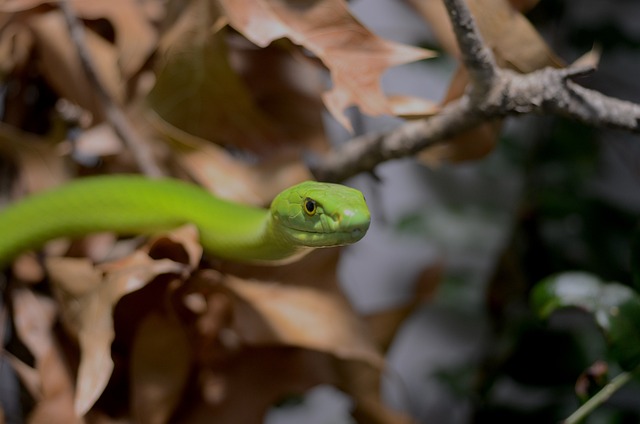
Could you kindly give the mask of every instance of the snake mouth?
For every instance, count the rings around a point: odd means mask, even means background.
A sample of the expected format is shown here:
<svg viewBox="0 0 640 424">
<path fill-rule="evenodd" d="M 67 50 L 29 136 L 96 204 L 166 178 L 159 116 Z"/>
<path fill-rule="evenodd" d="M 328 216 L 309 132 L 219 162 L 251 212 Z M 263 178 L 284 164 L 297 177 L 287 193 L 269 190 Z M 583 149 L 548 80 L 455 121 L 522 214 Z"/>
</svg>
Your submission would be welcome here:
<svg viewBox="0 0 640 424">
<path fill-rule="evenodd" d="M 301 244 L 313 247 L 329 247 L 346 245 L 354 243 L 362 239 L 367 231 L 368 227 L 353 227 L 355 228 L 335 231 L 313 231 L 294 228 L 290 228 L 290 235 Z"/>
</svg>

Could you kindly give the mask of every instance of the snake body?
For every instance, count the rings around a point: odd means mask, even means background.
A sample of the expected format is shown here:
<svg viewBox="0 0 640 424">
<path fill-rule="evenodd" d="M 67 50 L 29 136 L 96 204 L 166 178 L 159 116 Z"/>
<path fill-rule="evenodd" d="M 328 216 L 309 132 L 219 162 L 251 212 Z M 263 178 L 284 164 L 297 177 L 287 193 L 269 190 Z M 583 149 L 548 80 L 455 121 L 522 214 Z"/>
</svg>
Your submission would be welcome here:
<svg viewBox="0 0 640 424">
<path fill-rule="evenodd" d="M 357 190 L 341 185 L 308 181 L 284 190 L 274 198 L 269 209 L 247 206 L 219 199 L 200 187 L 174 179 L 151 180 L 140 176 L 102 176 L 81 178 L 59 188 L 29 197 L 0 211 L 0 265 L 5 265 L 23 251 L 37 248 L 49 240 L 60 237 L 77 237 L 100 231 L 111 231 L 121 234 L 148 234 L 172 229 L 190 222 L 198 228 L 201 243 L 206 253 L 228 260 L 259 263 L 279 263 L 292 260 L 315 248 L 351 244 L 361 239 L 369 228 L 370 215 L 362 194 Z"/>
</svg>

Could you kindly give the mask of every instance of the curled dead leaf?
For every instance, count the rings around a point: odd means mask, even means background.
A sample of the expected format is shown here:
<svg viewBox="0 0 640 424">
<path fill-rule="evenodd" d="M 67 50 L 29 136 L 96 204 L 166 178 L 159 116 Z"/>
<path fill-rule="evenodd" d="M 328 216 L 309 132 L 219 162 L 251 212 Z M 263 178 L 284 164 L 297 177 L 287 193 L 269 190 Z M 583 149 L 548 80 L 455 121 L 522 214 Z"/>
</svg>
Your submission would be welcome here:
<svg viewBox="0 0 640 424">
<path fill-rule="evenodd" d="M 139 251 L 127 258 L 96 268 L 88 259 L 58 258 L 50 258 L 47 262 L 47 269 L 50 275 L 54 290 L 61 305 L 61 312 L 68 329 L 79 341 L 81 358 L 78 370 L 75 400 L 75 412 L 81 417 L 91 408 L 106 386 L 114 366 L 111 357 L 111 344 L 114 338 L 113 319 L 113 307 L 121 297 L 144 286 L 159 274 L 182 272 L 184 265 L 168 260 L 154 260 L 144 253 Z"/>
<path fill-rule="evenodd" d="M 68 172 L 65 165 L 63 156 L 58 152 L 55 144 L 51 141 L 20 130 L 9 125 L 0 123 L 0 153 L 15 160 L 20 172 L 14 184 L 19 188 L 19 192 L 30 193 L 36 192 L 59 185 L 68 179 Z"/>
<path fill-rule="evenodd" d="M 60 95 L 90 111 L 99 120 L 103 118 L 103 109 L 96 90 L 89 81 L 85 73 L 76 50 L 68 47 L 73 44 L 64 17 L 58 9 L 31 16 L 25 23 L 33 33 L 39 57 L 40 73 Z M 111 96 L 120 102 L 124 101 L 124 90 L 118 65 L 118 55 L 113 45 L 92 31 L 88 30 L 85 33 L 85 41 L 87 48 L 90 53 L 95 70 L 102 85 Z"/>
<path fill-rule="evenodd" d="M 155 49 L 157 42 L 157 33 L 147 16 L 140 2 L 132 0 L 89 1 L 81 0 L 72 0 L 71 4 L 76 14 L 81 18 L 89 20 L 106 19 L 113 27 L 115 35 L 115 46 L 117 53 L 117 63 L 124 78 L 127 79 L 140 70 Z"/>
<path fill-rule="evenodd" d="M 14 322 L 18 336 L 34 356 L 35 364 L 39 379 L 39 392 L 36 397 L 38 401 L 29 418 L 31 422 L 50 422 L 52 416 L 59 422 L 77 423 L 79 419 L 73 410 L 73 388 L 72 377 L 64 360 L 64 356 L 54 337 L 53 328 L 57 315 L 57 308 L 52 300 L 43 296 L 37 295 L 27 289 L 16 289 L 11 292 L 14 309 Z"/>
<path fill-rule="evenodd" d="M 203 253 L 203 248 L 199 241 L 199 236 L 197 228 L 191 224 L 187 224 L 163 235 L 151 239 L 147 244 L 147 250 L 150 257 L 160 259 L 170 259 L 178 263 L 188 265 L 190 269 L 195 269 L 198 265 Z"/>
<path fill-rule="evenodd" d="M 34 40 L 32 34 L 21 24 L 10 23 L 3 28 L 3 33 L 0 37 L 0 74 L 3 78 L 7 75 L 20 69 L 26 65 L 31 51 L 33 47 Z"/>
<path fill-rule="evenodd" d="M 337 357 L 346 359 L 355 357 L 376 366 L 382 366 L 383 359 L 368 336 L 367 330 L 344 300 L 332 294 L 308 287 L 285 286 L 276 283 L 268 284 L 239 279 L 228 275 L 225 279 L 225 287 L 241 300 L 235 305 L 234 328 L 245 342 L 254 345 L 270 345 L 274 344 L 292 346 L 329 352 Z"/>
<path fill-rule="evenodd" d="M 600 46 L 594 44 L 594 47 L 588 52 L 581 56 L 577 59 L 570 65 L 573 67 L 580 68 L 591 69 L 595 70 L 598 66 L 601 58 L 602 50 Z"/>
<path fill-rule="evenodd" d="M 316 55 L 331 72 L 333 88 L 321 97 L 330 112 L 346 129 L 353 130 L 344 110 L 354 105 L 359 107 L 363 113 L 374 115 L 391 114 L 392 109 L 380 86 L 380 77 L 389 67 L 432 57 L 434 52 L 387 41 L 373 34 L 354 17 L 343 0 L 324 0 L 312 2 L 303 7 L 299 3 L 292 1 L 261 0 L 257 1 L 245 0 L 241 1 L 219 0 L 232 26 L 257 45 L 264 46 L 279 38 L 286 37 Z"/>
<path fill-rule="evenodd" d="M 69 47 L 74 45 L 69 37 L 69 32 L 58 9 L 37 8 L 42 5 L 55 5 L 56 2 L 49 0 L 7 0 L 0 5 L 0 11 L 11 16 L 0 37 L 0 55 L 13 60 L 3 61 L 3 66 L 13 70 L 31 49 L 41 55 L 42 66 L 41 71 L 61 95 L 86 108 L 96 116 L 100 116 L 100 111 L 94 97 L 95 91 L 88 82 L 74 49 Z M 91 59 L 102 83 L 114 98 L 123 100 L 123 90 L 119 80 L 123 77 L 128 79 L 141 69 L 156 48 L 157 34 L 139 2 L 130 0 L 98 1 L 70 0 L 71 6 L 79 18 L 94 21 L 103 19 L 111 24 L 115 35 L 114 45 L 87 28 L 85 41 L 91 54 Z"/>
</svg>

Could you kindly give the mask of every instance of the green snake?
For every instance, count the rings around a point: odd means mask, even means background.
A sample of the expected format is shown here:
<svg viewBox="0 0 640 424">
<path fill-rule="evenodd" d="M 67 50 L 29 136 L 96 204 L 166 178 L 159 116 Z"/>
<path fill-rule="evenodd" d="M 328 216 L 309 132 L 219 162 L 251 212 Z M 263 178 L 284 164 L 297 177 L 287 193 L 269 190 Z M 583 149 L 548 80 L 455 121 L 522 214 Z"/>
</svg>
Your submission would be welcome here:
<svg viewBox="0 0 640 424">
<path fill-rule="evenodd" d="M 362 193 L 355 189 L 336 184 L 307 181 L 284 190 L 274 198 L 269 209 L 242 205 L 217 198 L 199 186 L 173 179 L 154 180 L 132 175 L 113 176 L 83 177 L 56 189 L 31 196 L 0 211 L 0 265 L 5 265 L 24 251 L 37 248 L 49 240 L 60 237 L 80 237 L 94 232 L 109 231 L 124 235 L 147 234 L 169 230 L 188 223 L 194 224 L 198 229 L 201 244 L 207 254 L 232 261 L 275 264 L 291 261 L 316 248 L 346 245 L 359 241 L 365 234 L 370 224 L 370 215 Z"/>
</svg>

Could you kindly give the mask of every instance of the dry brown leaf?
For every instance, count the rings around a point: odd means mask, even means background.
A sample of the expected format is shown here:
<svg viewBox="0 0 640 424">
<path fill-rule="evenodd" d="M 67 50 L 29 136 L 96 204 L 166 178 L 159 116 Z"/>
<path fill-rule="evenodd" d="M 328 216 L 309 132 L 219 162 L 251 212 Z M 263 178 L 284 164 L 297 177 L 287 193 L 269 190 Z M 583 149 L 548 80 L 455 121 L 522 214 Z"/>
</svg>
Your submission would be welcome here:
<svg viewBox="0 0 640 424">
<path fill-rule="evenodd" d="M 18 336 L 34 356 L 37 370 L 40 378 L 40 391 L 37 404 L 29 416 L 29 422 L 73 423 L 80 422 L 73 409 L 73 387 L 72 378 L 64 361 L 63 356 L 54 338 L 53 331 L 57 310 L 52 300 L 42 296 L 38 296 L 26 289 L 17 289 L 12 291 L 12 297 L 14 308 L 14 322 Z"/>
<path fill-rule="evenodd" d="M 376 36 L 354 18 L 343 0 L 322 0 L 309 3 L 302 7 L 298 2 L 282 0 L 219 0 L 232 26 L 257 45 L 264 47 L 276 39 L 286 37 L 297 44 L 303 46 L 317 56 L 331 72 L 334 87 L 323 95 L 324 102 L 331 114 L 346 128 L 352 129 L 344 109 L 354 105 L 359 107 L 363 113 L 372 115 L 391 114 L 392 109 L 380 86 L 380 77 L 390 67 L 431 57 L 434 53 L 430 51 L 390 42 Z"/>
<path fill-rule="evenodd" d="M 22 131 L 9 125 L 0 123 L 0 153 L 14 159 L 19 170 L 18 179 L 15 183 L 20 193 L 31 193 L 41 191 L 61 184 L 68 179 L 68 173 L 63 156 L 59 154 L 53 142 Z"/>
<path fill-rule="evenodd" d="M 78 372 L 77 383 L 77 390 L 75 398 L 75 410 L 80 417 L 85 414 L 102 392 L 111 374 L 113 367 L 113 363 L 110 356 L 110 348 L 113 337 L 113 325 L 111 315 L 112 302 L 107 296 L 101 297 L 102 292 L 108 289 L 103 282 L 102 274 L 94 268 L 92 263 L 85 259 L 57 258 L 50 258 L 47 262 L 47 268 L 61 307 L 63 319 L 70 331 L 77 336 L 80 345 L 81 359 Z"/>
<path fill-rule="evenodd" d="M 71 6 L 75 14 L 82 19 L 92 20 L 105 19 L 113 26 L 115 37 L 115 45 L 118 52 L 118 59 L 117 63 L 124 77 L 128 78 L 138 71 L 148 59 L 156 47 L 157 39 L 156 31 L 147 18 L 145 12 L 139 2 L 131 0 L 94 1 L 88 0 L 70 0 Z M 13 14 L 28 11 L 44 4 L 54 5 L 58 2 L 52 0 L 5 0 L 0 6 L 0 13 Z"/>
<path fill-rule="evenodd" d="M 344 299 L 330 293 L 307 287 L 298 287 L 274 283 L 254 282 L 228 276 L 224 279 L 226 287 L 242 301 L 235 306 L 234 328 L 244 341 L 252 345 L 285 345 L 327 352 L 343 359 L 357 358 L 374 366 L 382 367 L 383 359 L 368 336 L 367 330 L 357 318 Z"/>
<path fill-rule="evenodd" d="M 14 322 L 18 336 L 36 359 L 43 358 L 50 353 L 55 344 L 51 329 L 56 318 L 57 309 L 55 305 L 51 300 L 41 296 L 37 296 L 27 289 L 17 289 L 12 292 L 12 299 L 14 307 Z"/>
<path fill-rule="evenodd" d="M 257 164 L 250 164 L 234 157 L 227 150 L 200 138 L 180 130 L 155 115 L 149 115 L 149 121 L 157 131 L 171 146 L 174 158 L 184 172 L 212 193 L 221 198 L 246 204 L 258 206 L 267 205 L 283 189 L 302 181 L 313 178 L 297 153 L 286 154 L 283 150 L 275 157 L 263 160 Z"/>
<path fill-rule="evenodd" d="M 152 312 L 143 319 L 136 332 L 131 355 L 131 374 L 130 381 L 134 422 L 142 422 L 150 424 L 161 424 L 169 421 L 180 401 L 187 381 L 191 364 L 190 342 L 180 322 L 171 313 Z"/>
<path fill-rule="evenodd" d="M 286 39 L 282 39 L 263 48 L 256 48 L 254 44 L 239 36 L 233 36 L 229 46 L 230 59 L 234 68 L 246 84 L 259 108 L 282 134 L 284 141 L 289 141 L 286 147 L 290 149 L 303 149 L 321 153 L 329 148 L 326 138 L 322 115 L 325 109 L 321 96 L 326 86 L 326 72 L 318 65 L 317 61 L 311 60 L 298 48 Z"/>
<path fill-rule="evenodd" d="M 538 32 L 524 16 L 510 5 L 509 0 L 468 0 L 467 3 L 474 17 L 485 42 L 493 49 L 499 64 L 524 73 L 530 72 L 545 66 L 561 66 L 562 62 L 552 51 Z M 415 0 L 405 0 L 421 14 L 430 25 L 435 25 L 434 30 L 438 38 L 449 53 L 458 56 L 458 49 L 447 12 L 442 2 L 426 2 Z"/>
<path fill-rule="evenodd" d="M 207 0 L 197 0 L 190 3 L 173 26 L 161 40 L 160 51 L 163 57 L 156 83 L 148 97 L 149 104 L 164 120 L 186 132 L 222 145 L 238 146 L 264 152 L 281 141 L 280 134 L 255 104 L 250 92 L 229 63 L 224 32 L 212 33 L 211 28 L 220 16 L 213 3 Z"/>
<path fill-rule="evenodd" d="M 336 363 L 328 362 L 324 371 L 317 376 L 321 381 L 334 384 L 354 397 L 357 403 L 357 413 L 377 422 L 409 422 L 405 418 L 397 415 L 384 406 L 379 395 L 380 374 L 384 366 L 384 359 L 375 346 L 366 328 L 342 297 L 313 288 L 243 280 L 227 276 L 224 284 L 241 300 L 234 305 L 233 327 L 242 341 L 252 346 L 288 346 L 326 353 L 340 360 Z M 313 363 L 306 366 L 316 368 Z"/>
<path fill-rule="evenodd" d="M 117 52 L 117 63 L 125 79 L 129 78 L 138 71 L 149 58 L 157 46 L 157 35 L 156 31 L 145 15 L 144 11 L 137 0 L 112 0 L 106 1 L 84 0 L 73 0 L 71 4 L 76 14 L 81 18 L 90 20 L 105 19 L 109 21 L 114 28 L 115 36 L 115 45 Z"/>
<path fill-rule="evenodd" d="M 176 262 L 189 265 L 190 269 L 196 269 L 203 255 L 203 248 L 199 241 L 199 235 L 196 226 L 188 224 L 168 232 L 161 236 L 151 239 L 147 244 L 146 250 L 150 257 L 158 259 L 170 259 Z"/>
<path fill-rule="evenodd" d="M 318 384 L 336 381 L 337 370 L 333 367 L 332 360 L 328 355 L 299 349 L 279 347 L 258 347 L 244 349 L 234 355 L 220 360 L 212 365 L 211 370 L 203 369 L 199 379 L 202 401 L 186 408 L 185 416 L 179 421 L 189 423 L 256 423 L 263 422 L 266 411 L 276 403 L 293 394 L 299 394 Z"/>
<path fill-rule="evenodd" d="M 46 13 L 35 14 L 23 23 L 34 33 L 40 73 L 60 95 L 92 112 L 98 119 L 102 118 L 102 107 L 98 97 L 97 91 L 88 80 L 75 49 L 70 48 L 73 44 L 64 18 L 60 10 L 53 10 Z M 113 45 L 92 31 L 88 29 L 85 33 L 85 43 L 90 54 L 94 68 L 102 85 L 113 98 L 121 102 L 124 98 L 124 89 L 119 68 L 117 51 Z"/>
<path fill-rule="evenodd" d="M 243 162 L 236 159 L 226 150 L 208 141 L 181 130 L 165 121 L 160 116 L 150 115 L 148 120 L 170 145 L 173 151 L 175 159 L 180 166 L 187 174 L 210 192 L 222 198 L 247 204 L 262 205 L 266 200 L 256 186 L 250 167 Z"/>
<path fill-rule="evenodd" d="M 197 321 L 196 356 L 209 370 L 204 369 L 200 376 L 203 403 L 192 406 L 185 422 L 260 422 L 266 410 L 285 396 L 302 392 L 318 384 L 333 384 L 354 398 L 356 402 L 355 416 L 364 417 L 361 422 L 399 423 L 410 422 L 407 418 L 392 412 L 382 402 L 379 391 L 380 375 L 385 362 L 365 328 L 340 293 L 336 281 L 336 264 L 340 249 L 323 249 L 312 253 L 298 262 L 280 267 L 253 267 L 224 264 L 224 275 L 214 271 L 202 272 L 190 282 L 190 288 L 205 295 L 207 305 Z M 230 297 L 221 297 L 221 293 L 229 293 Z M 207 288 L 218 291 L 208 294 Z"/>
<path fill-rule="evenodd" d="M 21 24 L 10 23 L 2 29 L 2 34 L 0 37 L 0 75 L 4 82 L 5 76 L 17 69 L 23 68 L 28 61 L 30 53 L 32 50 L 34 40 L 32 34 Z M 3 26 L 0 23 L 0 28 Z"/>
<path fill-rule="evenodd" d="M 48 4 L 53 2 L 53 0 L 4 0 L 0 5 L 0 12 L 5 13 L 12 13 L 21 12 L 26 10 L 31 9 L 44 4 Z"/>
<path fill-rule="evenodd" d="M 571 66 L 579 68 L 580 67 L 596 69 L 600 62 L 602 51 L 600 46 L 594 45 L 592 49 L 581 56 L 572 63 Z"/>
<path fill-rule="evenodd" d="M 80 346 L 81 358 L 78 371 L 75 404 L 76 413 L 81 417 L 88 411 L 103 391 L 111 375 L 113 368 L 110 349 L 114 336 L 112 309 L 121 297 L 142 287 L 159 274 L 181 272 L 185 266 L 169 260 L 161 260 L 155 261 L 142 252 L 136 252 L 128 258 L 96 268 L 88 259 L 58 258 L 50 258 L 47 262 L 47 268 L 57 296 L 61 305 L 61 312 L 68 329 L 77 336 Z"/>
<path fill-rule="evenodd" d="M 314 351 L 276 346 L 265 346 L 244 349 L 235 355 L 223 359 L 213 365 L 210 371 L 204 372 L 200 379 L 203 401 L 191 406 L 181 421 L 191 423 L 231 422 L 236 423 L 254 423 L 263 422 L 265 412 L 276 403 L 292 395 L 301 394 L 310 388 L 319 384 L 332 384 L 354 398 L 355 402 L 354 416 L 362 423 L 377 423 L 402 424 L 411 422 L 411 420 L 386 408 L 379 398 L 379 370 L 362 363 L 347 361 L 337 361 L 330 355 Z"/>
<path fill-rule="evenodd" d="M 389 97 L 389 103 L 394 115 L 406 119 L 417 119 L 431 116 L 439 112 L 440 106 L 433 102 L 423 99 L 415 97 L 402 95 L 393 95 Z"/>
<path fill-rule="evenodd" d="M 468 3 L 477 22 L 481 33 L 490 47 L 495 51 L 500 64 L 523 73 L 527 73 L 548 66 L 558 67 L 563 66 L 562 60 L 555 55 L 535 28 L 522 14 L 517 11 L 505 0 L 473 0 Z"/>
<path fill-rule="evenodd" d="M 220 198 L 255 206 L 267 206 L 281 190 L 302 181 L 314 179 L 298 153 L 292 150 L 290 155 L 281 150 L 278 155 L 271 158 L 267 158 L 256 164 L 250 164 L 237 158 L 221 147 L 174 127 L 155 114 L 149 114 L 148 120 L 158 134 L 166 140 L 173 153 L 173 158 L 188 175 L 200 185 Z"/>
<path fill-rule="evenodd" d="M 366 329 L 344 297 L 338 285 L 336 268 L 340 249 L 318 249 L 296 262 L 278 267 L 237 265 L 232 263 L 222 263 L 219 269 L 224 273 L 206 277 L 215 285 L 222 282 L 226 291 L 232 294 L 236 300 L 235 326 L 238 332 L 252 344 L 282 344 L 318 350 L 326 350 L 339 357 L 354 357 L 380 365 L 382 360 Z"/>
</svg>

